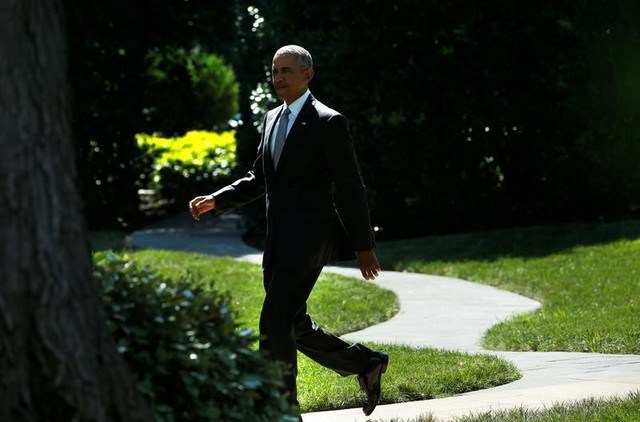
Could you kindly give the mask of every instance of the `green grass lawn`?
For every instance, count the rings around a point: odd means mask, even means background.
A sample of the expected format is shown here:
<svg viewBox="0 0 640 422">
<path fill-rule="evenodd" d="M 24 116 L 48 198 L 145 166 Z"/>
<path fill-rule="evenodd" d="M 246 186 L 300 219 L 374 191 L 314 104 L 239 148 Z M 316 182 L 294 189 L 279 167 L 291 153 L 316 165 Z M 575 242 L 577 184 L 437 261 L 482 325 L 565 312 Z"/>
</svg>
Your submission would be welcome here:
<svg viewBox="0 0 640 422">
<path fill-rule="evenodd" d="M 262 272 L 259 265 L 243 262 L 230 258 L 218 258 L 200 254 L 172 251 L 143 250 L 130 253 L 135 261 L 176 280 L 183 278 L 188 274 L 194 279 L 207 286 L 213 286 L 216 290 L 227 292 L 231 298 L 232 309 L 237 313 L 236 321 L 243 326 L 258 330 L 258 322 L 264 293 L 262 283 Z M 398 311 L 397 297 L 390 291 L 380 289 L 370 283 L 360 282 L 335 274 L 321 274 L 317 284 L 308 303 L 309 314 L 322 316 L 322 325 L 329 330 L 340 334 L 361 329 L 389 318 Z"/>
<path fill-rule="evenodd" d="M 390 354 L 390 363 L 382 385 L 381 404 L 394 403 L 443 397 L 491 387 L 515 380 L 520 377 L 516 367 L 505 361 L 492 356 L 463 354 L 456 352 L 426 348 L 419 349 L 403 346 L 395 346 L 371 343 L 365 343 L 369 348 L 384 350 Z M 299 360 L 300 371 L 299 378 L 299 395 L 303 411 L 310 411 L 358 407 L 363 406 L 362 396 L 355 377 L 343 378 L 302 356 Z"/>
<path fill-rule="evenodd" d="M 370 348 L 386 350 L 392 356 L 383 386 L 381 403 L 389 403 L 445 396 L 500 385 L 519 378 L 520 374 L 512 364 L 492 356 L 463 354 L 440 350 L 424 349 L 376 344 L 367 344 Z M 229 292 L 232 308 L 237 314 L 237 321 L 243 326 L 248 326 L 256 330 L 263 296 L 261 266 L 229 259 L 175 251 L 142 250 L 129 252 L 136 262 L 177 281 L 188 276 L 204 286 Z M 386 320 L 397 312 L 397 298 L 392 292 L 384 290 L 370 283 L 333 274 L 322 274 L 309 300 L 309 312 L 321 325 L 337 334 L 349 332 Z M 299 398 L 303 412 L 319 410 L 361 406 L 363 399 L 355 377 L 341 377 L 333 372 L 321 367 L 304 356 L 299 354 Z"/>
<path fill-rule="evenodd" d="M 513 291 L 541 301 L 543 305 L 541 310 L 532 314 L 519 316 L 495 326 L 485 335 L 484 346 L 490 349 L 527 351 L 567 351 L 640 354 L 640 327 L 638 320 L 640 307 L 640 220 L 606 224 L 591 224 L 538 227 L 425 238 L 381 243 L 378 252 L 384 269 L 443 275 L 474 281 Z"/>
<path fill-rule="evenodd" d="M 630 393 L 627 397 L 606 400 L 602 399 L 589 399 L 567 404 L 557 404 L 547 409 L 535 411 L 519 408 L 507 411 L 483 413 L 466 417 L 456 418 L 454 422 L 583 422 L 598 421 L 602 422 L 609 421 L 630 422 L 639 420 L 640 410 L 640 392 Z M 435 419 L 427 415 L 412 422 L 435 422 Z"/>
</svg>

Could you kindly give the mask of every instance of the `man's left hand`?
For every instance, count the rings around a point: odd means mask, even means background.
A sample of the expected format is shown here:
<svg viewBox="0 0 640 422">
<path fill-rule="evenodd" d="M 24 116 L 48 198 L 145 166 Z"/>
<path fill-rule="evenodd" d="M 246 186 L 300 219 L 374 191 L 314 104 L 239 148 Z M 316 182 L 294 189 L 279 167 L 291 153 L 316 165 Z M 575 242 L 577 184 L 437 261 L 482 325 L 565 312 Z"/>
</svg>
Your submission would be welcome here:
<svg viewBox="0 0 640 422">
<path fill-rule="evenodd" d="M 380 266 L 377 259 L 375 252 L 372 250 L 367 250 L 365 251 L 357 251 L 356 253 L 359 267 L 363 276 L 366 280 L 373 280 L 379 275 L 380 271 Z"/>
</svg>

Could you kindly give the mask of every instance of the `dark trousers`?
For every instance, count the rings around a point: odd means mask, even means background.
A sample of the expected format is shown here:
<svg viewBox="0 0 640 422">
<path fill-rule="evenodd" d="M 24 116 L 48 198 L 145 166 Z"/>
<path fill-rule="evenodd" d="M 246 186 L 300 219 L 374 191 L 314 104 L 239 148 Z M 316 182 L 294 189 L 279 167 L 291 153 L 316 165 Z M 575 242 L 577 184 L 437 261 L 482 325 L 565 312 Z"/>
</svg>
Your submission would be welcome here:
<svg viewBox="0 0 640 422">
<path fill-rule="evenodd" d="M 368 366 L 373 352 L 361 344 L 349 344 L 315 324 L 307 313 L 307 300 L 320 274 L 322 267 L 310 269 L 284 269 L 275 267 L 264 269 L 264 286 L 266 294 L 260 318 L 260 349 L 267 351 L 273 359 L 283 362 L 285 367 L 285 385 L 289 400 L 294 405 L 298 405 L 296 384 L 297 366 L 297 349 L 316 362 L 344 376 L 362 373 Z"/>
</svg>

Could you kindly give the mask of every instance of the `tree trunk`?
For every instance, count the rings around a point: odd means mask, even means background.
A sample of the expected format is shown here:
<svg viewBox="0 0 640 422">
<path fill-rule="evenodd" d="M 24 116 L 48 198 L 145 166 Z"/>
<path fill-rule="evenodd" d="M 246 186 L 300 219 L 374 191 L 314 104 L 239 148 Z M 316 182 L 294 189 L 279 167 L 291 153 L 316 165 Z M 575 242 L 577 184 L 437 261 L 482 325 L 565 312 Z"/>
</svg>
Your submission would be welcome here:
<svg viewBox="0 0 640 422">
<path fill-rule="evenodd" d="M 137 393 L 123 359 L 119 356 L 105 324 L 101 301 L 91 277 L 91 254 L 75 178 L 73 146 L 70 138 L 66 46 L 64 35 L 63 12 L 60 0 L 0 0 L 0 228 L 2 236 L 0 252 L 0 421 L 120 421 L 153 419 L 148 407 Z"/>
</svg>

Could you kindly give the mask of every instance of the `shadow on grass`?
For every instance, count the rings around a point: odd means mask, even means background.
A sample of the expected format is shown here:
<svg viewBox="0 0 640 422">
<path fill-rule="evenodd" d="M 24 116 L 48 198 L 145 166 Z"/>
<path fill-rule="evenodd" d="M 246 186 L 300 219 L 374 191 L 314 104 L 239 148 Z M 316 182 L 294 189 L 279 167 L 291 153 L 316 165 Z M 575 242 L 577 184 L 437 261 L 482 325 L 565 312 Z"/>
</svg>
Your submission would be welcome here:
<svg viewBox="0 0 640 422">
<path fill-rule="evenodd" d="M 514 228 L 459 234 L 428 236 L 419 238 L 383 241 L 378 242 L 376 252 L 384 268 L 390 269 L 389 264 L 401 261 L 436 261 L 459 262 L 471 260 L 493 260 L 506 257 L 541 257 L 570 250 L 576 247 L 611 243 L 616 241 L 640 239 L 640 220 L 626 220 L 616 222 L 563 224 Z M 164 227 L 165 233 L 155 233 L 156 236 L 164 235 L 170 238 L 172 228 L 176 232 L 181 232 L 186 229 L 190 232 L 189 243 L 195 242 L 210 245 L 219 243 L 215 237 L 218 232 L 225 237 L 232 233 L 243 240 L 246 245 L 257 248 L 261 248 L 262 234 L 241 229 L 241 216 L 235 214 L 215 219 L 206 219 L 200 222 L 195 222 L 184 212 L 179 215 L 163 220 L 159 225 Z M 116 249 L 126 248 L 132 246 L 126 244 L 125 233 L 115 231 L 92 233 L 93 250 Z M 340 266 L 356 267 L 358 263 L 354 260 L 331 264 Z M 175 249 L 184 249 L 178 246 L 173 245 Z M 235 256 L 232 252 L 226 255 Z M 244 250 L 240 255 L 247 254 Z M 176 239 L 167 239 L 168 242 Z"/>
<path fill-rule="evenodd" d="M 570 250 L 576 247 L 611 243 L 616 241 L 640 239 L 640 220 L 629 220 L 617 222 L 569 224 L 506 229 L 483 232 L 425 237 L 421 238 L 380 242 L 377 251 L 378 255 L 383 263 L 389 263 L 401 261 L 440 261 L 455 262 L 473 260 L 493 260 L 506 257 L 541 257 Z"/>
</svg>

